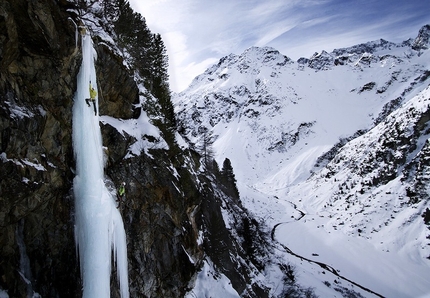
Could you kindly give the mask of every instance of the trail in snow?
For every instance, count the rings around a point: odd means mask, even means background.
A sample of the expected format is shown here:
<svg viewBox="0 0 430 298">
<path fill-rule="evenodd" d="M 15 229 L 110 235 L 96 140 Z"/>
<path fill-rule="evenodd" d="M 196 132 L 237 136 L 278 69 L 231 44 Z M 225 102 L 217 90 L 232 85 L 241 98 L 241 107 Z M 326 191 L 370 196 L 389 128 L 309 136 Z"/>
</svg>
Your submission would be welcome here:
<svg viewBox="0 0 430 298">
<path fill-rule="evenodd" d="M 324 285 L 321 281 L 332 281 L 332 277 L 326 275 L 322 276 L 318 268 L 322 268 L 326 272 L 332 273 L 336 279 L 341 279 L 374 296 L 397 297 L 428 297 L 428 268 L 402 254 L 397 251 L 380 251 L 364 238 L 360 237 L 355 238 L 347 236 L 339 231 L 325 230 L 326 219 L 320 214 L 308 214 L 303 215 L 303 211 L 298 210 L 295 204 L 288 202 L 287 206 L 289 210 L 285 216 L 272 225 L 271 238 L 278 249 L 287 253 L 304 262 L 300 262 L 301 268 L 305 268 L 312 274 L 299 276 L 300 282 L 309 285 L 317 289 L 319 295 L 326 296 L 333 287 Z M 363 296 L 368 297 L 367 293 L 361 292 Z M 290 208 L 294 208 L 294 214 Z M 313 265 L 317 265 L 316 271 Z M 321 283 L 325 286 L 320 287 Z"/>
<path fill-rule="evenodd" d="M 361 289 L 378 297 L 385 297 L 373 291 L 368 288 L 361 285 L 351 280 L 340 274 L 338 270 L 331 266 L 322 262 L 316 261 L 303 256 L 298 254 L 294 252 L 288 247 L 284 244 L 278 241 L 275 236 L 277 227 L 284 224 L 286 224 L 289 222 L 282 222 L 284 223 L 279 223 L 274 226 L 271 232 L 271 237 L 272 241 L 273 241 L 282 247 L 285 252 L 296 257 L 313 264 L 317 265 L 323 269 L 333 274 L 337 277 L 344 280 L 357 287 Z M 304 217 L 305 214 L 301 211 L 302 215 L 297 221 Z"/>
<path fill-rule="evenodd" d="M 74 98 L 73 115 L 73 143 L 76 162 L 76 176 L 74 180 L 74 188 L 76 217 L 75 236 L 80 260 L 81 272 L 83 283 L 83 297 L 110 297 L 110 280 L 112 252 L 116 261 L 121 298 L 129 298 L 127 254 L 125 230 L 120 213 L 115 205 L 115 201 L 104 182 L 102 140 L 99 122 L 99 117 L 94 115 L 93 107 L 88 107 L 85 101 L 89 96 L 89 82 L 97 91 L 97 82 L 94 61 L 96 57 L 90 35 L 82 36 L 82 64 L 77 80 L 77 91 Z M 98 111 L 98 97 L 96 103 Z"/>
</svg>

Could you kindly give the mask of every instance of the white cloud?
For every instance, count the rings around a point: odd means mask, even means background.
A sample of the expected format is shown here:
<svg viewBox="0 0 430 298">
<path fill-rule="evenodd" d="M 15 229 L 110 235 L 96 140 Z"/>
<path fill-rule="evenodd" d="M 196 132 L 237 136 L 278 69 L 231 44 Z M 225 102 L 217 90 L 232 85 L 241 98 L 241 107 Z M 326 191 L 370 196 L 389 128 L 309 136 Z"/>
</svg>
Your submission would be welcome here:
<svg viewBox="0 0 430 298">
<path fill-rule="evenodd" d="M 222 57 L 232 53 L 239 54 L 251 46 L 272 46 L 294 59 L 308 56 L 323 49 L 329 51 L 334 48 L 351 46 L 355 44 L 381 38 L 396 41 L 390 38 L 412 37 L 423 24 L 430 22 L 430 5 L 429 1 L 415 0 L 404 1 L 382 0 L 377 1 L 371 0 L 352 1 L 334 0 L 184 0 L 180 1 L 172 0 L 129 0 L 131 5 L 146 18 L 148 26 L 152 32 L 161 34 L 166 45 L 170 64 L 169 71 L 172 90 L 177 92 L 183 90 L 194 78 L 208 67 L 210 61 L 216 62 Z M 415 32 L 410 31 L 413 23 L 414 27 Z"/>
<path fill-rule="evenodd" d="M 208 58 L 198 63 L 192 62 L 187 65 L 182 66 L 181 68 L 181 72 L 176 77 L 178 80 L 178 85 L 179 89 L 177 90 L 182 90 L 186 88 L 196 76 L 204 72 L 207 68 L 216 63 L 219 61 L 219 58 L 213 57 L 212 58 Z"/>
<path fill-rule="evenodd" d="M 267 30 L 264 35 L 259 38 L 255 43 L 256 46 L 262 46 L 266 45 L 283 34 L 295 27 L 295 25 L 285 24 L 275 24 L 273 27 Z"/>
<path fill-rule="evenodd" d="M 169 58 L 169 67 L 170 85 L 173 90 L 178 90 L 179 88 L 183 88 L 184 84 L 178 74 L 177 70 L 181 69 L 182 64 L 189 56 L 189 51 L 187 45 L 187 36 L 179 31 L 168 32 L 162 36 L 167 50 L 167 54 Z"/>
</svg>

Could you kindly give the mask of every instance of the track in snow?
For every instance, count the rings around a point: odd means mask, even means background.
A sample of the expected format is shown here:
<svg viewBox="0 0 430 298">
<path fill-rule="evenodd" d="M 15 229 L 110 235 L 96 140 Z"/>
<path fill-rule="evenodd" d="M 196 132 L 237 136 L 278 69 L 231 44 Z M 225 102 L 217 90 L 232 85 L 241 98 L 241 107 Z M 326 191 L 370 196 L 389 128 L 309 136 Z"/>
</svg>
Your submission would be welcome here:
<svg viewBox="0 0 430 298">
<path fill-rule="evenodd" d="M 288 224 L 290 222 L 283 222 L 275 224 L 271 231 L 271 237 L 272 241 L 282 247 L 285 252 L 291 255 L 313 264 L 317 265 L 323 269 L 331 273 L 337 277 L 352 284 L 357 287 L 378 297 L 385 297 L 377 293 L 339 274 L 339 270 L 338 270 L 333 267 L 322 262 L 312 260 L 306 257 L 300 255 L 294 252 L 288 247 L 278 241 L 275 236 L 276 231 L 277 227 L 284 224 Z M 300 221 L 305 215 L 304 211 L 299 210 L 296 205 L 292 203 L 295 209 L 301 214 L 299 218 L 296 219 L 296 221 Z"/>
</svg>

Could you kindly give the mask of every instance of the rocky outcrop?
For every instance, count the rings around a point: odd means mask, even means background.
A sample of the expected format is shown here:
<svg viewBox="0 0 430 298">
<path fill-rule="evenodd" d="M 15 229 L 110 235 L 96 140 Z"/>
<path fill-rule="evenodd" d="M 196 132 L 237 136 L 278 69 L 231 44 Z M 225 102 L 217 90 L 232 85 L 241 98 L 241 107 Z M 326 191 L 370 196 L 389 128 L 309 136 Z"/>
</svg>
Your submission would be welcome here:
<svg viewBox="0 0 430 298">
<path fill-rule="evenodd" d="M 308 64 L 309 67 L 314 69 L 321 70 L 325 70 L 330 69 L 331 65 L 332 67 L 334 63 L 334 57 L 325 51 L 320 52 L 322 53 L 314 53 L 314 55 L 309 59 Z"/>
<path fill-rule="evenodd" d="M 129 74 L 133 72 L 123 66 L 122 58 L 117 56 L 105 43 L 96 43 L 95 45 L 98 57 L 96 65 L 99 91 L 99 98 L 100 114 L 124 119 L 133 118 L 137 118 L 140 114 L 140 108 L 135 108 L 134 105 L 139 103 L 139 91 L 133 77 Z M 96 36 L 95 41 L 99 40 Z"/>
<path fill-rule="evenodd" d="M 75 39 L 75 23 L 80 23 L 76 8 L 68 1 L 56 1 L 0 0 L 0 200 L 0 294 L 4 291 L 11 297 L 27 297 L 37 293 L 44 297 L 81 297 L 80 272 L 74 238 L 74 201 L 72 188 L 74 175 L 74 159 L 72 141 L 72 109 L 76 85 L 76 78 L 81 62 L 80 46 Z M 208 255 L 220 266 L 224 263 L 235 287 L 242 292 L 250 279 L 243 263 L 240 270 L 235 271 L 235 263 L 228 263 L 231 249 L 234 256 L 240 250 L 239 245 L 223 222 L 218 198 L 210 181 L 200 169 L 199 155 L 192 151 L 177 150 L 174 154 L 165 149 L 149 150 L 150 155 L 127 155 L 129 146 L 137 140 L 105 123 L 101 123 L 103 142 L 107 159 L 105 171 L 107 184 L 113 192 L 120 181 L 127 181 L 127 200 L 120 207 L 126 229 L 131 297 L 179 297 L 184 295 L 194 274 L 199 268 L 204 257 Z M 136 84 L 133 73 L 113 49 L 94 34 L 93 39 L 98 58 L 96 66 L 99 96 L 100 114 L 123 119 L 138 118 L 142 111 L 139 103 L 141 94 Z M 210 245 L 198 243 L 199 232 L 206 228 Z M 116 274 L 112 274 L 112 297 L 118 297 Z M 227 247 L 222 256 L 217 257 L 221 243 L 229 243 L 235 248 Z M 246 254 L 241 252 L 241 260 L 246 260 Z M 254 284 L 253 289 L 258 290 L 259 286 Z M 203 220 L 205 215 L 210 222 Z"/>
<path fill-rule="evenodd" d="M 55 297 L 59 295 L 76 296 L 79 291 L 79 272 L 75 256 L 72 215 L 73 199 L 69 196 L 73 174 L 70 170 L 74 165 L 71 138 L 71 111 L 80 56 L 75 48 L 74 29 L 63 9 L 54 1 L 7 1 L 1 0 L 0 5 L 0 121 L 1 144 L 0 199 L 1 203 L 0 218 L 0 225 L 2 232 L 0 236 L 0 288 L 7 290 L 10 297 L 26 297 L 34 291 L 46 297 Z"/>
<path fill-rule="evenodd" d="M 195 178 L 191 177 L 186 168 L 177 168 L 179 177 L 175 175 L 172 168 L 168 167 L 170 160 L 165 151 L 155 150 L 150 152 L 153 158 L 144 155 L 125 159 L 113 164 L 107 170 L 107 174 L 118 186 L 121 181 L 127 181 L 127 193 L 125 202 L 120 204 L 120 208 L 127 234 L 129 266 L 130 292 L 134 295 L 145 297 L 180 297 L 184 295 L 190 278 L 197 268 L 189 256 L 193 256 L 197 259 L 202 256 L 202 252 L 197 245 L 198 234 L 194 216 L 200 197 L 195 185 Z M 117 137 L 117 142 L 124 142 L 123 138 L 118 132 Z"/>
<path fill-rule="evenodd" d="M 430 24 L 427 24 L 420 29 L 418 35 L 415 39 L 413 43 L 412 48 L 415 50 L 424 50 L 429 48 L 430 42 Z"/>
<path fill-rule="evenodd" d="M 75 42 L 75 27 L 71 18 L 78 24 L 74 14 L 65 12 L 71 5 L 65 1 L 2 1 L 0 3 L 0 96 L 1 169 L 0 174 L 0 225 L 2 232 L 0 236 L 0 289 L 7 291 L 10 297 L 26 297 L 34 292 L 38 293 L 43 297 L 79 297 L 81 293 L 79 266 L 77 260 L 74 236 L 74 221 L 73 217 L 74 201 L 71 190 L 74 164 L 72 141 L 72 113 L 73 99 L 76 88 L 76 76 L 79 70 L 81 59 L 80 49 Z M 138 102 L 138 88 L 120 59 L 107 46 L 96 44 L 98 55 L 98 72 L 101 113 L 123 118 L 137 117 L 141 111 L 133 108 L 133 104 Z M 126 147 L 132 140 L 128 138 L 107 146 L 112 147 L 109 161 L 118 161 Z M 115 134 L 105 125 L 104 135 L 107 142 L 116 142 Z"/>
</svg>

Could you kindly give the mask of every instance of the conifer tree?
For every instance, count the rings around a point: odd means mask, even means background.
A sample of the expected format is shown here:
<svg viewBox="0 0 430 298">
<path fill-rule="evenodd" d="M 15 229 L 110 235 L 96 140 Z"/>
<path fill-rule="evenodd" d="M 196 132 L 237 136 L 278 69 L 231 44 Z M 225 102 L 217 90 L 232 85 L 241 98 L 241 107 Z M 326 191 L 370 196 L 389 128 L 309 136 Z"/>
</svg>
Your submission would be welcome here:
<svg viewBox="0 0 430 298">
<path fill-rule="evenodd" d="M 117 34 L 120 42 L 123 47 L 127 47 L 127 45 L 133 44 L 134 35 L 133 37 L 132 31 L 135 25 L 136 25 L 133 18 L 134 16 L 134 12 L 131 7 L 127 0 L 112 0 L 112 4 L 108 4 L 109 11 L 114 20 L 114 27 Z"/>
<path fill-rule="evenodd" d="M 227 158 L 226 158 L 223 163 L 222 169 L 221 172 L 222 182 L 226 188 L 226 192 L 234 198 L 238 199 L 239 197 L 239 192 L 236 185 L 236 180 L 231 163 L 231 161 Z"/>
<path fill-rule="evenodd" d="M 212 165 L 213 155 L 214 157 L 213 147 L 214 139 L 212 134 L 206 129 L 205 130 L 202 135 L 201 150 L 203 157 L 205 166 L 210 169 Z"/>
<path fill-rule="evenodd" d="M 220 173 L 220 171 L 219 166 L 216 160 L 214 159 L 213 158 L 210 164 L 210 167 L 209 167 L 211 171 L 215 176 L 218 180 L 219 179 L 221 171 Z"/>
<path fill-rule="evenodd" d="M 138 71 L 143 81 L 144 86 L 155 98 L 158 102 L 151 108 L 158 107 L 159 110 L 151 109 L 156 119 L 153 123 L 158 126 L 162 132 L 164 138 L 171 148 L 174 147 L 175 137 L 176 122 L 169 84 L 167 51 L 160 34 L 152 34 L 146 24 L 146 20 L 141 14 L 134 12 L 127 0 L 105 0 L 103 3 L 106 17 L 113 19 L 113 27 L 117 37 L 119 45 L 129 54 L 128 61 L 134 69 Z"/>
<path fill-rule="evenodd" d="M 153 40 L 152 55 L 151 55 L 153 66 L 152 72 L 153 82 L 153 95 L 158 98 L 161 106 L 162 112 L 167 122 L 167 126 L 174 128 L 176 127 L 176 122 L 174 112 L 174 108 L 171 99 L 171 93 L 169 87 L 168 78 L 169 80 L 168 71 L 168 60 L 167 51 L 164 44 L 160 34 L 155 34 Z"/>
</svg>

